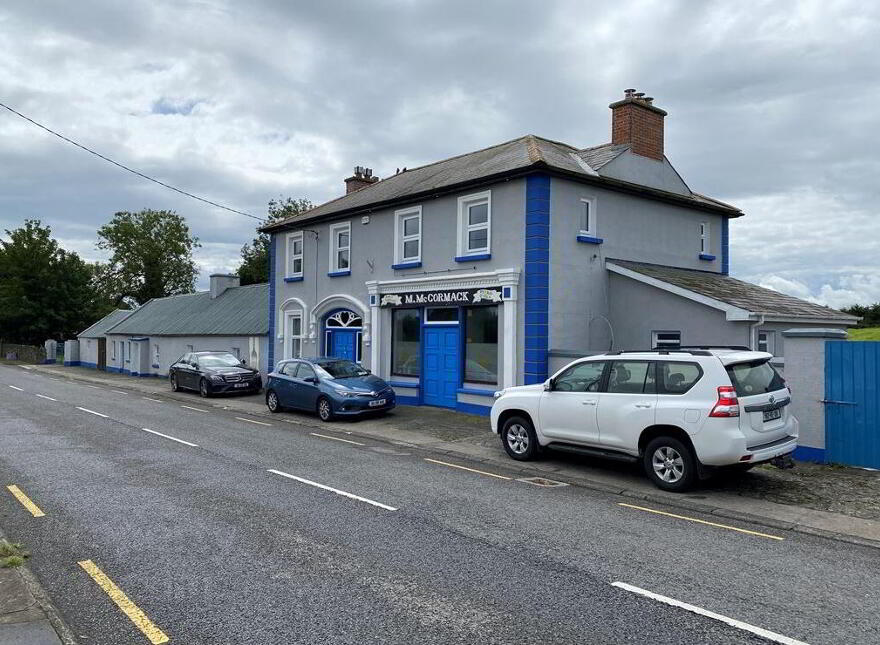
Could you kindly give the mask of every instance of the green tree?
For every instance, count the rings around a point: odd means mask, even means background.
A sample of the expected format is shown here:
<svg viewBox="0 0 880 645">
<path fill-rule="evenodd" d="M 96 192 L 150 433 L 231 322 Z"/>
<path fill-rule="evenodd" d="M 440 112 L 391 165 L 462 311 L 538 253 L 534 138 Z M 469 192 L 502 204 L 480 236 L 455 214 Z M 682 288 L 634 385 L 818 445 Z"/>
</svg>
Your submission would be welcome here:
<svg viewBox="0 0 880 645">
<path fill-rule="evenodd" d="M 99 229 L 97 247 L 110 253 L 109 261 L 101 267 L 99 282 L 104 293 L 117 306 L 125 302 L 140 305 L 151 299 L 194 291 L 198 270 L 192 256 L 193 250 L 200 247 L 197 237 L 192 236 L 184 218 L 173 211 L 146 209 L 136 213 L 117 212 L 111 221 Z"/>
<path fill-rule="evenodd" d="M 37 220 L 26 220 L 23 227 L 6 232 L 9 240 L 0 240 L 0 337 L 7 341 L 25 344 L 40 344 L 48 338 L 60 340 L 71 338 L 111 310 L 111 305 L 99 296 L 95 281 L 96 265 L 87 263 L 76 254 L 62 249 L 52 237 L 50 227 L 44 226 Z"/>
<path fill-rule="evenodd" d="M 258 235 L 249 244 L 245 244 L 241 250 L 242 262 L 237 271 L 243 285 L 269 282 L 269 263 L 268 259 L 269 243 L 269 236 L 258 229 Z M 307 199 L 293 199 L 288 197 L 270 200 L 268 204 L 267 219 L 260 226 L 302 213 L 313 208 L 313 204 Z"/>
<path fill-rule="evenodd" d="M 858 324 L 857 327 L 876 327 L 880 326 L 880 302 L 870 305 L 854 305 L 841 310 L 845 312 L 863 318 Z"/>
</svg>

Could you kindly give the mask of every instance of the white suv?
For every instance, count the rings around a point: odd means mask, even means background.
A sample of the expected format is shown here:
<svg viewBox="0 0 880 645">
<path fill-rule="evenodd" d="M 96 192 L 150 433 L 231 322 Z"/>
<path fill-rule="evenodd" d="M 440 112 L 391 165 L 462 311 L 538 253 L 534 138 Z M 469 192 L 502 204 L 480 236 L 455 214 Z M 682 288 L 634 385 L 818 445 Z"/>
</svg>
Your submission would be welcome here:
<svg viewBox="0 0 880 645">
<path fill-rule="evenodd" d="M 498 391 L 491 413 L 492 432 L 499 433 L 506 452 L 515 460 L 534 459 L 543 448 L 642 462 L 649 478 L 662 490 L 684 491 L 717 466 L 745 470 L 757 464 L 774 460 L 778 464 L 797 447 L 798 421 L 789 411 L 790 393 L 784 381 L 770 364 L 771 354 L 740 348 L 693 349 L 617 352 L 575 360 L 542 384 L 513 387 Z"/>
</svg>

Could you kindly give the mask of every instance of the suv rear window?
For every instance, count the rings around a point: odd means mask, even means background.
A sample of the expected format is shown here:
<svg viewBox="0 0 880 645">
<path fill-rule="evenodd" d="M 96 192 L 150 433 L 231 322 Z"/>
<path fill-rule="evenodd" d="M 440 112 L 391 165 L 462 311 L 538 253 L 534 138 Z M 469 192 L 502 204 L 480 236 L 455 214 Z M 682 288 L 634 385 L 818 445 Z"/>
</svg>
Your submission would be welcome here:
<svg viewBox="0 0 880 645">
<path fill-rule="evenodd" d="M 656 363 L 657 375 L 657 389 L 659 394 L 669 394 L 678 395 L 686 393 L 699 381 L 703 373 L 699 365 L 687 362 L 664 362 Z"/>
<path fill-rule="evenodd" d="M 770 364 L 768 359 L 743 363 L 736 363 L 725 367 L 738 396 L 751 396 L 776 391 L 785 388 L 784 380 Z"/>
</svg>

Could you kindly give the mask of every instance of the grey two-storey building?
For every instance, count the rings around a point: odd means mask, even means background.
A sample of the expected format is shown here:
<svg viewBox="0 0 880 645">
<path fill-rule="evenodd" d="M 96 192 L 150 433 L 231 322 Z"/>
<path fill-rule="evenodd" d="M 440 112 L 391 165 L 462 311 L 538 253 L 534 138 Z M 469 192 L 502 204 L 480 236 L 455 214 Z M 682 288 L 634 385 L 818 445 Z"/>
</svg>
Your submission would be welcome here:
<svg viewBox="0 0 880 645">
<path fill-rule="evenodd" d="M 264 228 L 271 236 L 269 364 L 295 356 L 331 355 L 353 359 L 392 383 L 402 403 L 443 406 L 471 412 L 488 412 L 495 389 L 540 381 L 573 357 L 616 349 L 712 344 L 750 345 L 782 355 L 780 329 L 808 325 L 846 327 L 855 318 L 729 277 L 729 221 L 744 214 L 737 208 L 691 191 L 663 154 L 663 112 L 648 98 L 629 90 L 623 99 L 612 104 L 612 142 L 585 149 L 531 135 L 379 179 L 360 166 L 346 181 L 346 195 Z"/>
</svg>

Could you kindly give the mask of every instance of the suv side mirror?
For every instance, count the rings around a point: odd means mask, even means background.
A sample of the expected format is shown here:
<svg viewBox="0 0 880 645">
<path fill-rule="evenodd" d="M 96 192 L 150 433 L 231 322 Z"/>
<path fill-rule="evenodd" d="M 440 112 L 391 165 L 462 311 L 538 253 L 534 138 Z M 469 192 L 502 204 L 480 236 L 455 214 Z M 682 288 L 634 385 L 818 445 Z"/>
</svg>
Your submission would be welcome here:
<svg viewBox="0 0 880 645">
<path fill-rule="evenodd" d="M 543 387 L 544 391 L 552 391 L 554 386 L 553 380 L 552 378 L 548 378 L 544 383 Z"/>
</svg>

